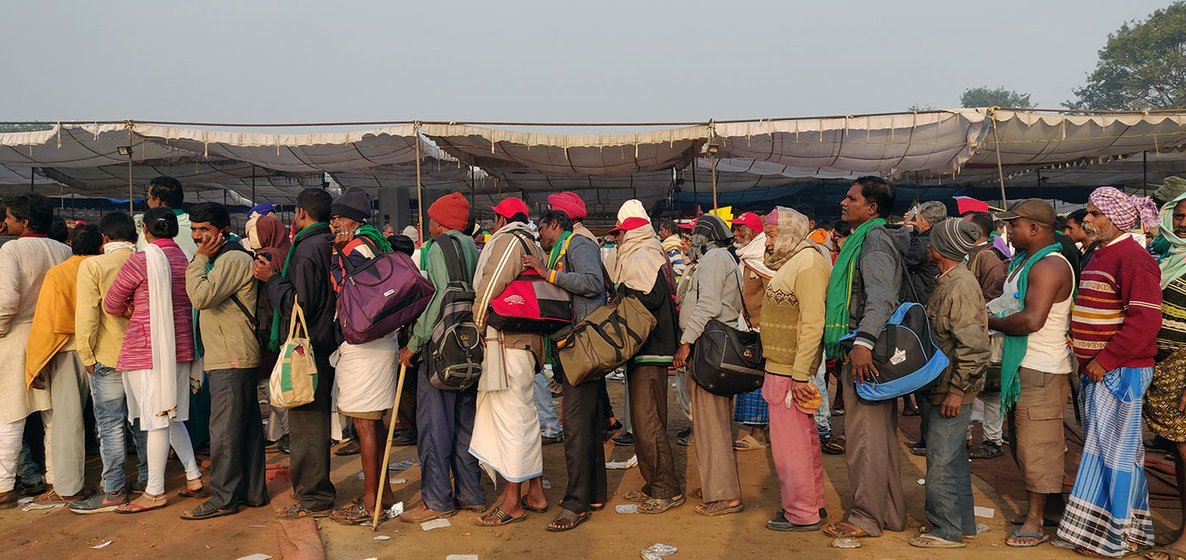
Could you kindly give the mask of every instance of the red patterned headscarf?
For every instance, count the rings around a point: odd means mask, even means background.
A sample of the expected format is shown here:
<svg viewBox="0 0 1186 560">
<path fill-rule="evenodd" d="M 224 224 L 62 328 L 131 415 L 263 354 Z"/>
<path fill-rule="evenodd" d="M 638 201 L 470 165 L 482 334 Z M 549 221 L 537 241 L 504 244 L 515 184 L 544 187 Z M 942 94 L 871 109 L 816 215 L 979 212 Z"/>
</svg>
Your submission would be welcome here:
<svg viewBox="0 0 1186 560">
<path fill-rule="evenodd" d="M 1107 186 L 1098 188 L 1089 195 L 1089 202 L 1094 205 L 1121 231 L 1128 231 L 1134 229 L 1138 226 L 1145 227 L 1155 226 L 1158 222 L 1158 210 L 1156 205 L 1150 198 L 1131 195 L 1126 194 L 1113 187 Z"/>
</svg>

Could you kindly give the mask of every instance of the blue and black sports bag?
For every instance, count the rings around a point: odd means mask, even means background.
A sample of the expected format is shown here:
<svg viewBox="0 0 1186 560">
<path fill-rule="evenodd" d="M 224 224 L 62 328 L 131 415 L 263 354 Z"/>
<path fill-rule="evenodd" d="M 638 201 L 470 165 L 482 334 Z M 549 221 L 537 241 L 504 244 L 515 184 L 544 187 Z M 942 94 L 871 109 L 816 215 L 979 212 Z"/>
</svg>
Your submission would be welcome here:
<svg viewBox="0 0 1186 560">
<path fill-rule="evenodd" d="M 933 382 L 949 366 L 949 360 L 934 342 L 924 306 L 918 303 L 906 302 L 901 304 L 887 322 L 884 329 L 878 337 L 872 351 L 873 362 L 878 372 L 874 383 L 856 383 L 856 392 L 861 399 L 877 401 L 887 400 L 913 393 Z M 850 352 L 857 333 L 853 332 L 843 337 L 840 342 Z"/>
</svg>

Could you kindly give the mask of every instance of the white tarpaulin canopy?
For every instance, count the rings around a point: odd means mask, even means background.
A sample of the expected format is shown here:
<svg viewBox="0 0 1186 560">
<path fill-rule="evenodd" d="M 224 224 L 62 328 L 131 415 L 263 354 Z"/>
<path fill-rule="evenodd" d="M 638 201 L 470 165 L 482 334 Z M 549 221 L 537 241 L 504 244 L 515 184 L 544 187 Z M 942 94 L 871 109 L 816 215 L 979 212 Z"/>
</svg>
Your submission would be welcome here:
<svg viewBox="0 0 1186 560">
<path fill-rule="evenodd" d="M 1181 151 L 1186 145 L 1186 112 L 1120 113 L 1077 115 L 1054 112 L 981 109 L 962 109 L 898 114 L 714 122 L 665 128 L 637 125 L 643 131 L 605 134 L 558 134 L 451 123 L 392 123 L 376 127 L 276 125 L 287 132 L 275 133 L 258 126 L 184 125 L 135 121 L 53 124 L 43 131 L 0 133 L 0 186 L 59 189 L 90 196 L 128 196 L 127 149 L 131 145 L 132 194 L 138 196 L 149 177 L 169 173 L 198 190 L 223 190 L 249 197 L 253 180 L 256 198 L 290 200 L 303 186 L 320 184 L 327 173 L 342 186 L 361 186 L 373 192 L 384 188 L 423 189 L 432 195 L 453 190 L 490 199 L 521 193 L 539 201 L 552 191 L 572 190 L 584 197 L 593 212 L 611 213 L 621 201 L 635 197 L 650 202 L 666 198 L 676 191 L 724 192 L 813 180 L 849 180 L 863 174 L 877 174 L 924 184 L 995 184 L 1004 175 L 1008 186 L 1037 186 L 1042 182 L 1011 179 L 1041 172 L 1045 181 L 1077 182 L 1074 169 L 1107 164 L 1100 159 L 1149 154 L 1163 167 L 1135 169 L 1130 158 L 1093 177 L 1113 183 L 1138 181 L 1180 169 Z M 475 199 L 475 209 L 487 206 Z"/>
</svg>

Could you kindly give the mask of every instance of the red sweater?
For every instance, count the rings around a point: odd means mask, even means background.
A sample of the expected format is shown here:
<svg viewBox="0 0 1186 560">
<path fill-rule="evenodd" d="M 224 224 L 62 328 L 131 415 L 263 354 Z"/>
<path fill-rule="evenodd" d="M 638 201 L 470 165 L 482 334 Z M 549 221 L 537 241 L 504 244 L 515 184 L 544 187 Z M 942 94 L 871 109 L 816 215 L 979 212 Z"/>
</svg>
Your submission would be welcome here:
<svg viewBox="0 0 1186 560">
<path fill-rule="evenodd" d="M 1094 358 L 1107 372 L 1122 367 L 1148 367 L 1153 365 L 1156 352 L 1155 340 L 1162 321 L 1161 308 L 1160 271 L 1154 260 L 1140 244 L 1127 235 L 1109 245 L 1097 248 L 1087 268 L 1082 271 L 1071 322 L 1073 348 L 1081 370 Z"/>
</svg>

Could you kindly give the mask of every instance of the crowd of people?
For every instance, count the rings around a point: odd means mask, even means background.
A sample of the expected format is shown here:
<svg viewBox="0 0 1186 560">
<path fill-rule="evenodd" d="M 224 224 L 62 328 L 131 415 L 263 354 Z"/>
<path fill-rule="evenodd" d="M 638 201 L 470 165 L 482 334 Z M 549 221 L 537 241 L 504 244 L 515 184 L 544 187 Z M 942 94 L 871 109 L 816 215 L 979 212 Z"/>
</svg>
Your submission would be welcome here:
<svg viewBox="0 0 1186 560">
<path fill-rule="evenodd" d="M 922 548 L 958 548 L 977 536 L 969 460 L 997 457 L 1010 445 L 1030 499 L 1005 545 L 1030 548 L 1055 539 L 1087 556 L 1117 557 L 1140 551 L 1156 559 L 1186 556 L 1182 530 L 1155 545 L 1144 469 L 1143 423 L 1174 445 L 1179 488 L 1186 480 L 1186 194 L 1161 206 L 1106 186 L 1092 192 L 1086 209 L 1060 218 L 1048 202 L 1030 198 L 995 216 L 980 211 L 949 217 L 943 203 L 926 203 L 890 224 L 895 188 L 880 177 L 860 177 L 841 200 L 841 222 L 820 228 L 809 211 L 778 207 L 764 215 L 747 211 L 728 221 L 711 212 L 684 224 L 654 220 L 637 199 L 621 205 L 614 228 L 601 238 L 585 227 L 586 204 L 574 193 L 554 193 L 538 215 L 520 198 L 507 197 L 493 207 L 493 227 L 486 233 L 461 193 L 444 195 L 427 208 L 426 239 L 373 226 L 372 202 L 364 190 L 349 188 L 335 199 L 321 187 L 301 191 L 288 228 L 266 204 L 253 209 L 244 236 L 235 234 L 227 207 L 207 201 L 182 210 L 183 190 L 178 180 L 162 176 L 149 183 L 143 215 L 113 212 L 69 230 L 45 197 L 29 193 L 5 198 L 0 272 L 0 508 L 12 508 L 23 494 L 79 514 L 140 512 L 166 507 L 165 469 L 172 449 L 187 477 L 177 496 L 208 498 L 179 514 L 186 520 L 208 519 L 266 505 L 265 446 L 285 436 L 296 503 L 278 512 L 281 518 L 327 517 L 359 526 L 396 502 L 389 485 L 380 484 L 389 419 L 420 459 L 422 501 L 398 519 L 417 523 L 475 510 L 478 526 L 504 526 L 546 511 L 542 446 L 562 442 L 568 483 L 550 531 L 574 530 L 609 503 L 604 444 L 625 423 L 615 442 L 633 444 L 643 485 L 622 495 L 644 514 L 662 514 L 694 498 L 699 515 L 720 516 L 744 511 L 735 453 L 770 448 L 782 505 L 766 526 L 774 531 L 820 531 L 833 538 L 872 538 L 907 528 L 897 427 L 899 414 L 921 415 L 921 437 L 907 451 L 926 457 L 925 526 L 909 543 Z M 557 358 L 557 338 L 492 320 L 491 303 L 527 273 L 567 293 L 574 325 L 620 298 L 637 298 L 655 324 L 625 363 L 626 411 L 615 416 L 603 376 L 574 383 Z M 359 345 L 345 341 L 335 303 L 352 270 L 393 251 L 405 251 L 436 290 L 423 313 L 405 327 Z M 885 381 L 878 340 L 911 302 L 923 306 L 933 345 L 948 363 L 914 393 L 872 401 L 861 389 Z M 719 325 L 758 334 L 764 359 L 762 388 L 730 397 L 705 384 L 696 347 Z M 312 402 L 262 417 L 257 392 L 294 320 L 305 322 L 318 376 Z M 462 389 L 439 384 L 442 357 L 428 350 L 456 289 L 473 288 L 472 320 L 485 342 L 480 378 Z M 342 505 L 329 474 L 333 440 L 349 440 L 335 452 L 360 455 L 366 492 Z M 824 507 L 823 453 L 846 455 L 851 508 L 832 521 Z M 1064 504 L 1065 415 L 1071 403 L 1083 425 L 1084 447 L 1073 488 Z M 87 400 L 103 465 L 99 487 L 85 486 Z M 44 426 L 45 485 L 39 485 L 25 425 L 32 418 Z M 694 446 L 698 488 L 678 474 L 672 444 Z M 684 433 L 669 430 L 669 375 L 675 375 L 675 409 L 691 421 Z M 489 504 L 481 475 L 503 480 L 501 495 Z M 399 413 L 390 419 L 402 368 L 410 372 Z M 983 443 L 971 450 L 973 409 L 983 420 Z M 193 449 L 208 440 L 210 469 L 203 474 Z M 126 478 L 128 436 L 138 456 L 136 476 Z M 844 438 L 834 436 L 831 421 L 844 421 Z"/>
</svg>

